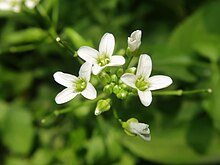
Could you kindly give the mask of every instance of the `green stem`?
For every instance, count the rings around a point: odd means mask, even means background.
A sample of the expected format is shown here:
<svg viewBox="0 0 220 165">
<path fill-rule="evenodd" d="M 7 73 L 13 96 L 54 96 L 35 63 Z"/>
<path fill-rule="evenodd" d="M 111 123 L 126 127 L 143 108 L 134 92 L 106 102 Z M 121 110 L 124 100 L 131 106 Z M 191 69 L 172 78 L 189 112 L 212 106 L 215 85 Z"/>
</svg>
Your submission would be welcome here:
<svg viewBox="0 0 220 165">
<path fill-rule="evenodd" d="M 57 37 L 56 39 L 57 43 L 61 45 L 61 46 L 65 48 L 72 54 L 73 54 L 74 57 L 77 57 L 76 52 L 73 50 L 72 49 L 68 44 L 63 41 L 62 41 L 60 37 Z"/>
<path fill-rule="evenodd" d="M 114 116 L 119 122 L 120 123 L 122 124 L 122 120 L 120 119 L 117 111 L 116 108 L 113 108 L 113 114 Z"/>
<path fill-rule="evenodd" d="M 128 69 L 129 66 L 133 58 L 133 56 L 129 56 L 128 60 L 129 61 L 125 64 L 124 69 Z"/>
<path fill-rule="evenodd" d="M 154 90 L 153 95 L 176 95 L 178 96 L 187 95 L 201 93 L 211 93 L 212 91 L 212 89 L 208 88 L 210 89 L 203 89 L 191 90 L 185 91 L 181 89 L 179 90 L 163 91 L 155 91 Z"/>
</svg>

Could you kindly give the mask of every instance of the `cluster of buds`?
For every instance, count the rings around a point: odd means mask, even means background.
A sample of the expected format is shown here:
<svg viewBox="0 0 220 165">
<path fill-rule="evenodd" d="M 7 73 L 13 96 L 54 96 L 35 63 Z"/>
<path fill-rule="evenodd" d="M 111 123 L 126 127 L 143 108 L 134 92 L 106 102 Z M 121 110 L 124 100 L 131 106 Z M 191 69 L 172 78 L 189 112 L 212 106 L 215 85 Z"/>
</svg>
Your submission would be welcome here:
<svg viewBox="0 0 220 165">
<path fill-rule="evenodd" d="M 162 75 L 150 76 L 152 69 L 152 62 L 150 56 L 146 54 L 142 54 L 138 55 L 139 48 L 141 44 L 141 30 L 135 30 L 128 39 L 127 55 L 128 61 L 124 56 L 118 55 L 113 55 L 115 44 L 115 39 L 113 35 L 109 33 L 105 33 L 101 39 L 98 50 L 87 46 L 81 46 L 77 52 L 78 56 L 86 62 L 80 68 L 78 77 L 65 73 L 61 72 L 57 72 L 53 75 L 56 82 L 66 87 L 66 88 L 57 95 L 55 99 L 56 103 L 61 104 L 69 101 L 75 97 L 76 95 L 81 94 L 86 98 L 91 100 L 97 98 L 97 93 L 95 88 L 90 81 L 91 75 L 98 75 L 99 80 L 103 85 L 103 91 L 109 95 L 113 93 L 120 99 L 126 99 L 130 94 L 134 95 L 138 95 L 142 104 L 147 107 L 151 104 L 152 100 L 152 95 L 151 91 L 167 87 L 172 83 L 172 79 L 170 77 Z M 120 118 L 122 126 L 127 134 L 132 136 L 137 135 L 146 140 L 150 140 L 150 131 L 148 125 L 143 123 L 139 123 L 137 119 L 132 118 L 123 123 Z M 95 115 L 99 115 L 104 112 L 110 110 L 111 106 L 111 98 L 103 99 L 98 101 L 95 111 Z M 139 57 L 139 59 L 137 67 L 126 68 L 122 67 L 123 65 L 128 66 L 131 60 L 135 56 Z"/>
</svg>

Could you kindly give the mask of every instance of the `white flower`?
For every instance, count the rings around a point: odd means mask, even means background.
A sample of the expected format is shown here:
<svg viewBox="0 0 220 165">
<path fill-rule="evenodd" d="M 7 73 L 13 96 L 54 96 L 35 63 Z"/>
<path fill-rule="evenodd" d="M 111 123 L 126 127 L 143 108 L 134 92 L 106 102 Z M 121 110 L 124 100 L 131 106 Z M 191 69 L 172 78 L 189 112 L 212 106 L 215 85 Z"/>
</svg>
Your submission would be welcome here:
<svg viewBox="0 0 220 165">
<path fill-rule="evenodd" d="M 22 3 L 22 0 L 4 0 L 0 1 L 0 10 L 11 11 L 16 12 L 20 12 Z"/>
<path fill-rule="evenodd" d="M 126 73 L 123 75 L 122 75 L 121 79 L 124 83 L 133 88 L 137 89 L 139 97 L 141 101 L 144 106 L 148 106 L 151 104 L 152 100 L 152 95 L 151 90 L 155 90 L 159 89 L 164 88 L 172 84 L 172 80 L 170 77 L 161 75 L 157 75 L 155 76 L 149 77 L 151 73 L 152 67 L 152 62 L 150 56 L 144 54 L 140 56 L 138 65 L 136 75 L 135 75 L 131 73 Z"/>
<path fill-rule="evenodd" d="M 56 82 L 66 87 L 66 89 L 65 89 L 58 94 L 55 99 L 56 103 L 59 104 L 65 103 L 69 101 L 74 98 L 77 94 L 82 94 L 85 98 L 90 99 L 95 99 L 97 95 L 96 89 L 94 87 L 89 81 L 90 81 L 91 73 L 91 64 L 88 63 L 84 63 L 81 67 L 79 71 L 79 77 L 77 77 L 73 75 L 61 72 L 57 72 L 53 75 Z"/>
<path fill-rule="evenodd" d="M 139 48 L 141 44 L 141 34 L 142 34 L 141 30 L 137 30 L 133 32 L 129 38 L 128 36 L 128 48 L 131 49 L 129 50 L 133 52 Z"/>
<path fill-rule="evenodd" d="M 149 125 L 144 123 L 139 123 L 137 119 L 133 118 L 130 119 L 126 121 L 128 122 L 124 122 L 123 121 L 122 126 L 127 134 L 131 136 L 133 136 L 138 135 L 139 136 L 143 139 L 149 141 L 151 140 Z"/>
<path fill-rule="evenodd" d="M 25 0 L 25 4 L 27 8 L 32 9 L 38 4 L 40 0 Z"/>
<path fill-rule="evenodd" d="M 112 56 L 114 50 L 115 44 L 115 40 L 113 35 L 109 33 L 105 33 L 102 38 L 99 45 L 99 51 L 87 46 L 83 46 L 79 48 L 78 52 L 77 52 L 79 56 L 80 57 L 87 62 L 91 64 L 93 64 L 92 71 L 94 75 L 97 75 L 103 69 L 108 66 L 119 66 L 124 64 L 125 62 L 125 61 L 124 57 L 117 55 Z"/>
</svg>

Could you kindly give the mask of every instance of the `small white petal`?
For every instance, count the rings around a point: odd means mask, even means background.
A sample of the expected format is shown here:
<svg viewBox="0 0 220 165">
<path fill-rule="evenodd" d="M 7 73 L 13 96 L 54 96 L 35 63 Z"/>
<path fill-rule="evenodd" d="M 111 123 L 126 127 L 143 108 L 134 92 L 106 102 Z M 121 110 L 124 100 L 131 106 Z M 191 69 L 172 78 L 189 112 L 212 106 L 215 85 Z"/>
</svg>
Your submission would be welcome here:
<svg viewBox="0 0 220 165">
<path fill-rule="evenodd" d="M 131 38 L 133 38 L 139 41 L 141 40 L 141 36 L 142 34 L 141 30 L 135 30 L 133 33 L 132 31 Z"/>
<path fill-rule="evenodd" d="M 122 56 L 118 56 L 114 55 L 116 56 L 112 56 L 110 60 L 110 63 L 105 66 L 120 66 L 124 64 L 125 62 L 125 58 Z"/>
<path fill-rule="evenodd" d="M 99 74 L 101 70 L 102 70 L 107 66 L 102 66 L 102 67 L 96 64 L 94 64 L 92 68 L 92 72 L 94 75 L 98 75 Z"/>
<path fill-rule="evenodd" d="M 92 84 L 88 82 L 86 89 L 81 92 L 82 95 L 86 98 L 91 100 L 96 98 L 97 96 L 97 92 L 93 85 Z"/>
<path fill-rule="evenodd" d="M 101 39 L 99 46 L 99 51 L 100 53 L 104 53 L 110 57 L 112 56 L 114 50 L 115 44 L 115 39 L 113 35 L 109 33 L 105 33 Z"/>
<path fill-rule="evenodd" d="M 133 32 L 129 38 L 128 36 L 128 47 L 129 47 L 131 51 L 135 51 L 136 50 L 140 47 L 141 43 L 141 30 L 137 30 Z"/>
<path fill-rule="evenodd" d="M 55 99 L 56 103 L 58 104 L 62 104 L 67 102 L 74 98 L 78 93 L 74 92 L 72 88 L 67 88 L 65 89 L 59 93 L 58 94 Z"/>
<path fill-rule="evenodd" d="M 81 77 L 85 79 L 87 81 L 89 81 L 91 76 L 91 72 L 92 64 L 91 64 L 87 62 L 85 62 L 81 67 L 79 71 L 79 77 Z"/>
<path fill-rule="evenodd" d="M 136 80 L 136 76 L 134 74 L 130 73 L 126 73 L 122 75 L 120 79 L 127 85 L 133 88 L 136 88 L 135 84 Z"/>
<path fill-rule="evenodd" d="M 157 76 L 153 76 L 148 79 L 148 80 L 150 84 L 149 90 L 154 90 L 163 88 L 168 87 L 171 83 L 172 85 L 172 79 L 170 77 L 161 75 L 155 75 Z"/>
<path fill-rule="evenodd" d="M 151 138 L 150 134 L 142 134 L 138 133 L 137 135 L 138 135 L 143 139 L 147 141 L 150 141 L 151 139 Z"/>
<path fill-rule="evenodd" d="M 148 124 L 135 122 L 130 122 L 130 128 L 137 131 L 138 132 L 140 132 L 142 134 L 150 134 L 150 129 L 148 127 L 150 126 Z"/>
<path fill-rule="evenodd" d="M 73 87 L 73 83 L 79 79 L 75 76 L 70 74 L 69 74 L 61 72 L 55 72 L 53 76 L 56 82 L 66 87 L 72 88 Z"/>
<path fill-rule="evenodd" d="M 152 100 L 152 96 L 151 91 L 147 90 L 146 91 L 142 91 L 138 90 L 138 94 L 141 102 L 144 106 L 149 106 L 151 104 Z"/>
<path fill-rule="evenodd" d="M 141 55 L 140 56 L 139 61 L 137 69 L 137 73 L 136 74 L 139 78 L 139 76 L 143 76 L 144 78 L 148 78 L 150 76 L 152 68 L 152 62 L 150 56 L 146 55 L 148 54 L 143 54 Z"/>
<path fill-rule="evenodd" d="M 149 141 L 150 140 L 151 140 L 149 125 L 145 124 L 146 123 L 131 122 L 130 125 L 130 131 L 136 134 L 145 140 Z"/>
<path fill-rule="evenodd" d="M 11 10 L 11 5 L 9 3 L 5 2 L 0 2 L 0 10 Z"/>
<path fill-rule="evenodd" d="M 82 48 L 81 46 L 77 52 L 79 56 L 80 57 L 85 61 L 91 63 L 91 64 L 95 64 L 97 63 L 98 53 L 100 53 L 96 50 L 90 47 L 86 46 L 82 46 Z"/>
<path fill-rule="evenodd" d="M 30 9 L 33 9 L 39 2 L 39 0 L 26 0 L 25 3 L 26 7 Z"/>
</svg>

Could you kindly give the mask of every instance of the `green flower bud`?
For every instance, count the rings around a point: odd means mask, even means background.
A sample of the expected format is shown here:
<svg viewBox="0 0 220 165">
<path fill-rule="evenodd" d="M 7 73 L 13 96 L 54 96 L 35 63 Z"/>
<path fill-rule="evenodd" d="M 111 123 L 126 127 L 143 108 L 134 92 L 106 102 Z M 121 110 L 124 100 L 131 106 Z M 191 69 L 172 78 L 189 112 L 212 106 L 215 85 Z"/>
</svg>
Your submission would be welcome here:
<svg viewBox="0 0 220 165">
<path fill-rule="evenodd" d="M 105 92 L 109 94 L 111 94 L 113 90 L 113 86 L 110 84 L 109 84 L 105 86 L 103 90 Z"/>
<path fill-rule="evenodd" d="M 127 84 L 122 83 L 121 85 L 120 83 L 120 87 L 123 89 L 127 90 L 129 86 L 125 85 Z"/>
<path fill-rule="evenodd" d="M 108 84 L 111 80 L 111 77 L 109 76 L 110 75 L 105 72 L 101 72 L 98 76 L 99 76 L 99 78 L 104 85 Z"/>
<path fill-rule="evenodd" d="M 117 77 L 121 77 L 123 75 L 124 71 L 122 68 L 119 68 L 116 73 Z"/>
<path fill-rule="evenodd" d="M 121 88 L 120 89 L 119 85 L 115 85 L 113 88 L 113 93 L 118 94 Z"/>
<path fill-rule="evenodd" d="M 116 96 L 120 99 L 126 99 L 128 95 L 128 92 L 122 89 L 117 93 L 117 95 Z"/>
<path fill-rule="evenodd" d="M 103 112 L 108 111 L 111 107 L 110 102 L 111 104 L 111 99 L 109 98 L 104 100 L 103 99 L 98 101 L 97 104 L 95 111 L 95 115 L 99 115 Z"/>
<path fill-rule="evenodd" d="M 116 74 L 112 74 L 114 75 L 111 75 L 111 81 L 114 82 L 118 82 L 118 78 Z"/>
<path fill-rule="evenodd" d="M 125 70 L 127 71 L 124 72 L 128 73 L 132 73 L 135 74 L 136 70 L 136 67 L 132 67 Z"/>
</svg>

